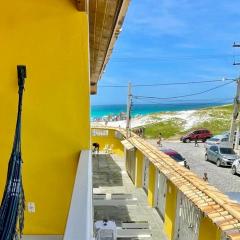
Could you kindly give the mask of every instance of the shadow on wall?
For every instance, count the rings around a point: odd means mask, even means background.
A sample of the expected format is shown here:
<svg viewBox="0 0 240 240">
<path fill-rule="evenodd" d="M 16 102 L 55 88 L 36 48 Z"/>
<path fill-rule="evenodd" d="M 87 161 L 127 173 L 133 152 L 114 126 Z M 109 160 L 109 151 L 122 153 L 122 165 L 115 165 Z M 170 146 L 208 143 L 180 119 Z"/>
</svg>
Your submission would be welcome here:
<svg viewBox="0 0 240 240">
<path fill-rule="evenodd" d="M 77 10 L 77 0 L 68 0 L 76 10 Z"/>
<path fill-rule="evenodd" d="M 109 154 L 100 154 L 96 155 L 93 155 L 93 188 L 105 187 L 116 186 L 123 186 L 123 183 L 121 169 L 115 162 Z"/>
</svg>

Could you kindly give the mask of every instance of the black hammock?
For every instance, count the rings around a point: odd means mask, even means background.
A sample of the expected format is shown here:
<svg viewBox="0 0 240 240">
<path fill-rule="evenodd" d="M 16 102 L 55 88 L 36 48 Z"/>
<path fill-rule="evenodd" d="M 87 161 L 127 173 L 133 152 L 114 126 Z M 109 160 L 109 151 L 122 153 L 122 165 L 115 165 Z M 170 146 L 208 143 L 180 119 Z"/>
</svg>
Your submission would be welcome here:
<svg viewBox="0 0 240 240">
<path fill-rule="evenodd" d="M 22 106 L 22 102 L 24 87 L 24 83 L 26 76 L 26 67 L 21 65 L 17 66 L 18 76 L 18 86 L 19 88 L 18 95 L 19 93 L 18 111 L 16 127 L 14 141 L 11 156 L 8 165 L 8 170 L 6 183 L 0 210 L 0 240 L 10 240 L 22 238 L 22 234 L 24 225 L 24 215 L 25 203 L 23 186 L 22 181 L 22 167 L 21 144 L 21 124 Z"/>
</svg>

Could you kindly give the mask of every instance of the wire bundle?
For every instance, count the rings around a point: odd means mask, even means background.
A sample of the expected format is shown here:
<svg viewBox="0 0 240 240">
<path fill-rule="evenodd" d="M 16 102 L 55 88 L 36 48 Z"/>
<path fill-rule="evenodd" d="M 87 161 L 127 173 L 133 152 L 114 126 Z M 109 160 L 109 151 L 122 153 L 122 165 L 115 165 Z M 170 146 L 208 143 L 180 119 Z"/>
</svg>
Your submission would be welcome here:
<svg viewBox="0 0 240 240">
<path fill-rule="evenodd" d="M 26 75 L 26 70 L 25 66 L 18 66 L 18 84 L 19 88 L 18 95 L 19 93 L 18 109 L 17 120 L 14 141 L 11 156 L 8 165 L 8 170 L 6 183 L 3 198 L 1 203 L 0 214 L 0 240 L 10 240 L 17 239 L 21 238 L 24 226 L 24 216 L 25 202 L 23 186 L 22 181 L 22 167 L 21 142 L 21 123 L 22 107 L 22 103 L 24 87 L 24 82 Z"/>
</svg>

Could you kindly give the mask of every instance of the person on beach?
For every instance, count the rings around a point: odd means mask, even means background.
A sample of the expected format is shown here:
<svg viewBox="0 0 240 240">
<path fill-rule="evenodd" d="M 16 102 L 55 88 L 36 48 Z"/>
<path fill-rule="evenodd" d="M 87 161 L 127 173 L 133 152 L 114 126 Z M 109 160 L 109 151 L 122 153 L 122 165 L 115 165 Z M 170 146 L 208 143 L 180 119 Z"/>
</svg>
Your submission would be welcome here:
<svg viewBox="0 0 240 240">
<path fill-rule="evenodd" d="M 159 134 L 157 143 L 159 146 L 160 148 L 162 145 L 162 134 L 160 132 Z"/>
<path fill-rule="evenodd" d="M 198 147 L 199 146 L 198 141 L 198 136 L 196 136 L 195 141 L 195 147 Z"/>
</svg>

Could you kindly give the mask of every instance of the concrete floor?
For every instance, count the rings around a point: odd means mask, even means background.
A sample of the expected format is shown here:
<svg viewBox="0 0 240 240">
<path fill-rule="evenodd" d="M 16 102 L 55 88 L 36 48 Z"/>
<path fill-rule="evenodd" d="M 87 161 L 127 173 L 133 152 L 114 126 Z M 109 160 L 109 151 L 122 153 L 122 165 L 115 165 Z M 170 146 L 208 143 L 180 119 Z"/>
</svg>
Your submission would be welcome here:
<svg viewBox="0 0 240 240">
<path fill-rule="evenodd" d="M 120 193 L 131 194 L 138 199 L 137 205 L 133 206 L 109 207 L 98 206 L 94 208 L 94 221 L 105 219 L 117 221 L 116 222 L 119 227 L 120 223 L 124 221 L 148 221 L 151 228 L 152 234 L 152 238 L 147 238 L 154 240 L 165 240 L 167 239 L 163 231 L 163 224 L 162 220 L 156 210 L 156 209 L 149 207 L 147 203 L 147 197 L 143 189 L 139 189 L 135 188 L 133 184 L 125 170 L 124 160 L 120 157 L 115 155 L 100 154 L 94 157 L 93 158 L 93 181 L 94 193 Z"/>
</svg>

